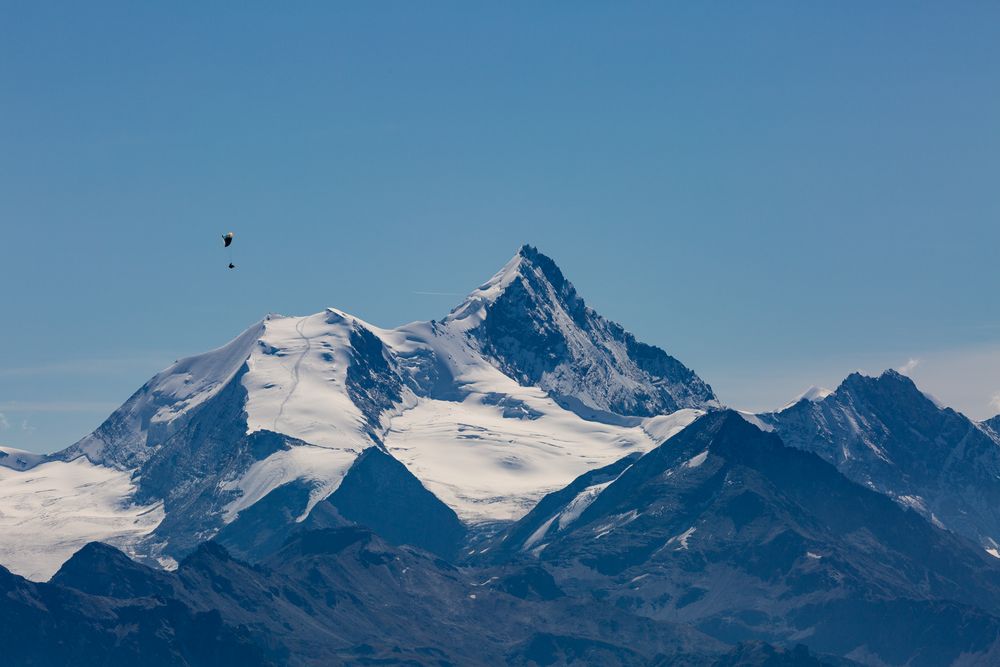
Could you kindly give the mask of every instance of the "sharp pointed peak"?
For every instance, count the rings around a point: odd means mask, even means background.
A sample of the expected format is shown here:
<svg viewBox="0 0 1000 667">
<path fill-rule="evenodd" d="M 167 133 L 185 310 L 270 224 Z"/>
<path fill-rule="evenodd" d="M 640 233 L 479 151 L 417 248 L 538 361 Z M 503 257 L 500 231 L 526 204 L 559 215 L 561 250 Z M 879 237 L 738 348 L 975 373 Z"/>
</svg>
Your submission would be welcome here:
<svg viewBox="0 0 1000 667">
<path fill-rule="evenodd" d="M 444 321 L 461 325 L 463 329 L 471 329 L 480 323 L 485 316 L 485 309 L 499 298 L 514 283 L 520 279 L 531 279 L 539 277 L 549 282 L 557 292 L 572 292 L 572 296 L 576 298 L 575 291 L 552 259 L 530 244 L 523 244 L 509 261 L 487 281 L 471 292 L 462 303 L 451 311 Z"/>
<path fill-rule="evenodd" d="M 528 244 L 525 244 L 520 247 L 516 256 L 524 261 L 520 262 L 520 267 L 524 270 L 526 263 L 539 269 L 551 283 L 558 287 L 567 282 L 561 271 L 555 261 L 550 257 L 542 253 L 535 247 Z"/>
<path fill-rule="evenodd" d="M 542 259 L 550 262 L 554 260 L 539 251 L 537 247 L 526 243 L 521 245 L 516 254 L 519 257 L 530 260 L 535 260 Z"/>
</svg>

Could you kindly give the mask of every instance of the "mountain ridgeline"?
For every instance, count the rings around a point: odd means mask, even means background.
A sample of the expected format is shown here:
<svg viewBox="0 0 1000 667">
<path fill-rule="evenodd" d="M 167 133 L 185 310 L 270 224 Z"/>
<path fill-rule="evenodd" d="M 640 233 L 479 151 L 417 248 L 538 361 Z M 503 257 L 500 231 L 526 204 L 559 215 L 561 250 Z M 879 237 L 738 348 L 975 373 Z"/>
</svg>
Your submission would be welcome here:
<svg viewBox="0 0 1000 667">
<path fill-rule="evenodd" d="M 939 406 L 919 390 L 909 378 L 890 370 L 875 378 L 853 373 L 832 393 L 817 400 L 802 400 L 780 412 L 760 416 L 788 445 L 815 453 L 836 466 L 848 478 L 882 493 L 919 512 L 935 524 L 968 537 L 1000 556 L 1000 440 L 994 431 L 949 408 Z"/>
<path fill-rule="evenodd" d="M 181 360 L 151 379 L 91 434 L 61 452 L 46 457 L 0 449 L 0 639 L 12 664 L 150 665 L 474 665 L 890 666 L 987 665 L 1000 663 L 1000 419 L 976 423 L 928 398 L 907 378 L 891 370 L 875 378 L 853 373 L 834 392 L 814 391 L 779 412 L 750 415 L 727 410 L 696 372 L 589 308 L 552 259 L 527 245 L 442 320 L 382 329 L 334 308 L 306 317 L 268 316 L 219 349 Z"/>
</svg>

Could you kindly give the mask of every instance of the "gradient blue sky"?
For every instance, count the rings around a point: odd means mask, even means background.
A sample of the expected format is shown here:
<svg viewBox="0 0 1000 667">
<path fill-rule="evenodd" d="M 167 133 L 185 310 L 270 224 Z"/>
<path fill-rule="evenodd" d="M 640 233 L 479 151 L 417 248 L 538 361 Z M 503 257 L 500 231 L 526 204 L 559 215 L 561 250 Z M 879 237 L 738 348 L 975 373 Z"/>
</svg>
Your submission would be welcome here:
<svg viewBox="0 0 1000 667">
<path fill-rule="evenodd" d="M 0 443 L 42 452 L 66 446 L 94 427 L 148 377 L 176 358 L 218 346 L 269 311 L 302 315 L 332 304 L 382 326 L 441 316 L 528 241 L 553 257 L 593 307 L 692 366 L 731 405 L 754 409 L 776 408 L 811 384 L 834 386 L 850 371 L 905 367 L 924 389 L 978 419 L 1000 411 L 1000 3 L 839 2 L 681 3 L 93 3 L 3 2 L 0 16 Z M 236 271 L 228 271 L 218 235 L 234 229 Z"/>
</svg>

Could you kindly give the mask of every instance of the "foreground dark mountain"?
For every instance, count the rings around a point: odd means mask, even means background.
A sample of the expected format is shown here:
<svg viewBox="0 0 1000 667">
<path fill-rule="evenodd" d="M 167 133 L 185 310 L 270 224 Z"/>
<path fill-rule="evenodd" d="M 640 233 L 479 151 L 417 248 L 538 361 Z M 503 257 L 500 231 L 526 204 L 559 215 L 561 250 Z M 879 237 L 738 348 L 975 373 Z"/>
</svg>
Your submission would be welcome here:
<svg viewBox="0 0 1000 667">
<path fill-rule="evenodd" d="M 910 507 L 938 525 L 974 539 L 1000 557 L 1000 442 L 995 433 L 949 408 L 939 407 L 918 389 L 909 378 L 890 370 L 875 378 L 853 373 L 831 394 L 819 400 L 802 400 L 780 412 L 759 416 L 791 446 L 815 453 L 834 465 L 849 478 L 885 494 Z"/>
<path fill-rule="evenodd" d="M 696 631 L 667 622 L 637 617 L 591 598 L 573 599 L 552 585 L 551 577 L 538 568 L 512 568 L 486 580 L 476 571 L 460 570 L 417 550 L 392 548 L 363 528 L 301 531 L 264 565 L 252 566 L 232 558 L 219 545 L 205 544 L 183 562 L 176 574 L 156 571 L 133 562 L 113 548 L 91 543 L 70 559 L 49 584 L 35 584 L 0 571 L 0 640 L 13 650 L 14 664 L 51 665 L 277 665 L 400 664 L 417 665 L 556 665 L 571 664 L 630 665 L 780 665 L 810 667 L 834 663 L 818 659 L 803 647 L 787 650 L 755 642 L 729 647 Z"/>
<path fill-rule="evenodd" d="M 145 665 L 165 667 L 179 665 L 244 665 L 251 667 L 273 664 L 245 631 L 225 624 L 217 611 L 199 611 L 175 598 L 140 596 L 102 597 L 55 585 L 30 582 L 0 567 L 0 641 L 3 652 L 0 663 L 13 666 L 28 665 L 41 667 L 75 665 L 84 667 Z M 118 562 L 107 566 L 110 581 L 138 566 L 119 553 Z M 147 587 L 143 571 L 136 585 Z"/>
<path fill-rule="evenodd" d="M 551 569 L 559 586 L 569 594 L 593 595 L 649 618 L 686 622 L 724 641 L 758 638 L 780 642 L 806 642 L 812 649 L 851 657 L 874 664 L 944 666 L 962 658 L 981 665 L 999 657 L 1000 565 L 972 544 L 936 527 L 881 495 L 852 483 L 814 454 L 786 447 L 776 436 L 761 432 L 734 412 L 707 415 L 661 447 L 641 457 L 589 475 L 567 491 L 552 495 L 502 536 L 486 554 L 493 562 L 536 559 Z"/>
</svg>

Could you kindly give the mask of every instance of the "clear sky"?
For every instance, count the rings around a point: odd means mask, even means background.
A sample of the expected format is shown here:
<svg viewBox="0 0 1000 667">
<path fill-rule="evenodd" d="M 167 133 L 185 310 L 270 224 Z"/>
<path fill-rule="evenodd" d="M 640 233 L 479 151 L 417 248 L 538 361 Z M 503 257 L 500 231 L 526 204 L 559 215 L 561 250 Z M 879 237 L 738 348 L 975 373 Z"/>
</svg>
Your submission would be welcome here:
<svg viewBox="0 0 1000 667">
<path fill-rule="evenodd" d="M 733 407 L 777 408 L 811 385 L 835 386 L 850 371 L 904 367 L 925 390 L 977 419 L 1000 411 L 1000 3 L 889 2 L 621 3 L 616 2 L 178 3 L 0 3 L 0 443 L 43 452 L 64 447 L 88 432 L 150 376 L 176 358 L 217 347 L 268 312 L 306 314 L 333 305 L 381 326 L 441 316 L 528 241 L 553 257 L 593 307 L 692 366 Z M 236 271 L 228 271 L 219 235 L 234 230 Z"/>
</svg>

